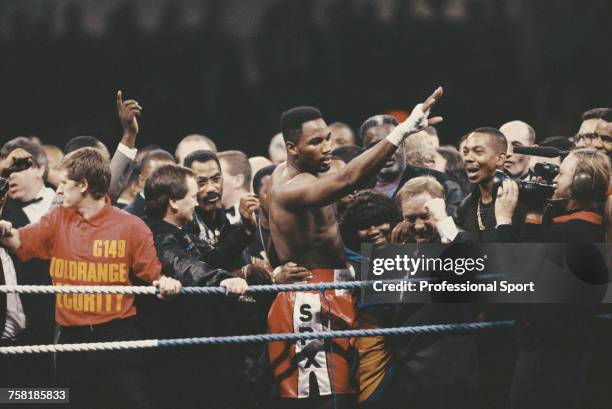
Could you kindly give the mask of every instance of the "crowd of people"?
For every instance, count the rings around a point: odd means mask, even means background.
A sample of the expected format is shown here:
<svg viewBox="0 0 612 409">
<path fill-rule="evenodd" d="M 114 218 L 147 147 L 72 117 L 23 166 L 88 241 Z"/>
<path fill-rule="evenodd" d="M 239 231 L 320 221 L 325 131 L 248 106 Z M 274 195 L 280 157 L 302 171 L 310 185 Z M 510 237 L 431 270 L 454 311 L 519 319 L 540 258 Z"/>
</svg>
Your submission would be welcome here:
<svg viewBox="0 0 612 409">
<path fill-rule="evenodd" d="M 71 405 L 76 408 L 444 408 L 600 408 L 612 401 L 607 384 L 612 374 L 608 344 L 612 329 L 598 326 L 593 315 L 604 308 L 598 305 L 549 304 L 545 305 L 416 304 L 407 302 L 371 305 L 359 301 L 358 293 L 346 290 L 289 292 L 253 296 L 247 292 L 249 285 L 335 282 L 359 279 L 364 257 L 361 245 L 424 243 L 605 243 L 611 239 L 612 107 L 585 111 L 575 135 L 540 138 L 529 124 L 515 119 L 496 127 L 478 127 L 457 140 L 457 146 L 440 146 L 435 126 L 443 117 L 429 115 L 444 92 L 439 88 L 404 119 L 382 113 L 366 119 L 357 131 L 340 122 L 327 125 L 319 109 L 302 105 L 281 113 L 279 134 L 271 138 L 268 156 L 249 157 L 238 150 L 218 152 L 213 138 L 192 133 L 179 141 L 173 154 L 156 146 L 136 147 L 142 105 L 117 93 L 117 113 L 124 133 L 114 153 L 93 136 L 75 136 L 62 147 L 46 145 L 37 137 L 15 137 L 0 148 L 1 261 L 0 284 L 46 285 L 156 285 L 159 297 L 97 294 L 0 294 L 0 346 L 175 338 L 405 326 L 515 318 L 515 336 L 503 331 L 479 334 L 453 333 L 232 345 L 194 346 L 148 351 L 134 350 L 0 356 L 0 386 L 70 386 Z M 177 296 L 183 286 L 222 286 L 229 296 Z M 548 147 L 540 157 L 514 152 L 517 147 Z"/>
</svg>

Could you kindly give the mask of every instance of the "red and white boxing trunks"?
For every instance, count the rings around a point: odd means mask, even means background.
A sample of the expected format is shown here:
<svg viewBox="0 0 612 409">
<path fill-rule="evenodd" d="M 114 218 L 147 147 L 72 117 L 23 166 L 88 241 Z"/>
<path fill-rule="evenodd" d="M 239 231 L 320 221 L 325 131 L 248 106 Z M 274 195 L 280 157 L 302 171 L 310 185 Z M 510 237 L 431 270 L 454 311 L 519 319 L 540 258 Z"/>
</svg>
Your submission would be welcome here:
<svg viewBox="0 0 612 409">
<path fill-rule="evenodd" d="M 356 354 L 353 339 L 345 338 L 326 340 L 306 340 L 295 342 L 270 342 L 268 348 L 270 363 L 280 387 L 280 397 L 285 398 L 309 398 L 311 393 L 310 385 L 316 382 L 320 396 L 331 395 L 334 391 L 336 395 L 356 393 L 355 378 Z M 342 330 L 354 328 L 356 314 L 355 310 L 356 298 L 349 290 L 327 290 L 324 297 L 320 291 L 296 292 L 282 292 L 278 294 L 269 311 L 268 318 L 268 333 L 315 332 L 328 330 L 328 322 L 331 317 L 331 330 Z M 348 281 L 354 279 L 354 269 L 315 269 L 311 270 L 313 276 L 309 283 Z M 334 373 L 332 378 L 332 366 Z"/>
</svg>

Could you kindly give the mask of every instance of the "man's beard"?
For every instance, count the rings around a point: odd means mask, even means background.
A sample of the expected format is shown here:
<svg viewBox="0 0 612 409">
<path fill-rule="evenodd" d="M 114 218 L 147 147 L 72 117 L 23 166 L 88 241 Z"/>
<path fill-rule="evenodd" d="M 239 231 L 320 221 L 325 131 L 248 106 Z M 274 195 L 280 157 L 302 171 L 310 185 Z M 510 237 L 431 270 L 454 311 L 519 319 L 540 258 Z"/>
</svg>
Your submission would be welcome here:
<svg viewBox="0 0 612 409">
<path fill-rule="evenodd" d="M 221 195 L 216 192 L 209 192 L 204 196 L 199 199 L 199 209 L 203 212 L 208 212 L 213 213 L 221 207 Z M 211 202 L 211 200 L 216 200 L 215 202 Z"/>
</svg>

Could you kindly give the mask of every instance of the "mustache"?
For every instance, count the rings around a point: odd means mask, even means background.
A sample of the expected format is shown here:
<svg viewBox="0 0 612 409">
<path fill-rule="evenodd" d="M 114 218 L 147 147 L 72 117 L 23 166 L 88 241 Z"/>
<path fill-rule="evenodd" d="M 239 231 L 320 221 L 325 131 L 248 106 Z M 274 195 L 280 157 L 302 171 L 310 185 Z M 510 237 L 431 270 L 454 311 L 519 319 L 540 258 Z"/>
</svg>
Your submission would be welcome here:
<svg viewBox="0 0 612 409">
<path fill-rule="evenodd" d="M 431 228 L 427 227 L 419 229 L 412 229 L 413 234 L 418 235 L 416 234 L 420 234 L 420 235 L 429 233 L 433 230 Z"/>
<path fill-rule="evenodd" d="M 201 200 L 208 201 L 220 198 L 220 194 L 216 192 L 208 192 L 206 195 L 201 198 Z"/>
</svg>

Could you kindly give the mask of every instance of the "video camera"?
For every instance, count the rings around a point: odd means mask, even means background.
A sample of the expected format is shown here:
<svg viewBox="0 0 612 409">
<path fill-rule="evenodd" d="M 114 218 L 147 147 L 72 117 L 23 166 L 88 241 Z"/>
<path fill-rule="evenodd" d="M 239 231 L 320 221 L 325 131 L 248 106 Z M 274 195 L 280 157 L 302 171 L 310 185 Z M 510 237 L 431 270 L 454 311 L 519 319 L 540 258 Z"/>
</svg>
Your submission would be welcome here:
<svg viewBox="0 0 612 409">
<path fill-rule="evenodd" d="M 551 197 L 554 192 L 555 188 L 553 181 L 559 172 L 559 166 L 551 163 L 543 162 L 537 162 L 534 167 L 534 174 L 536 181 L 526 181 L 512 177 L 500 170 L 496 171 L 493 178 L 493 194 L 497 195 L 497 190 L 501 185 L 504 180 L 511 180 L 517 183 L 519 190 L 519 198 L 525 203 L 537 205 L 543 203 Z M 513 152 L 526 155 L 545 157 L 556 157 L 563 156 L 568 153 L 552 147 L 514 147 Z"/>
<path fill-rule="evenodd" d="M 13 158 L 13 162 L 11 166 L 2 170 L 1 177 L 7 179 L 12 173 L 19 172 L 26 170 L 33 166 L 33 161 L 31 157 L 26 157 L 24 158 Z"/>
<path fill-rule="evenodd" d="M 533 181 L 526 181 L 511 177 L 501 170 L 497 170 L 493 177 L 493 194 L 497 195 L 497 190 L 501 185 L 504 180 L 511 180 L 517 183 L 519 190 L 519 197 L 522 201 L 534 203 L 535 202 L 543 202 L 552 196 L 556 187 L 550 182 L 545 183 Z M 556 166 L 551 164 L 545 164 L 547 165 Z M 544 165 L 543 163 L 539 163 L 537 164 Z M 558 172 L 558 166 L 557 168 L 557 174 Z M 536 175 L 543 177 L 542 175 Z"/>
</svg>

